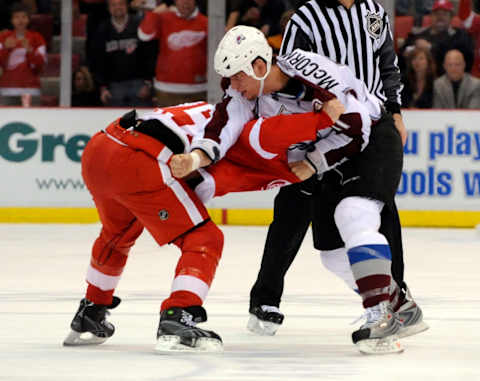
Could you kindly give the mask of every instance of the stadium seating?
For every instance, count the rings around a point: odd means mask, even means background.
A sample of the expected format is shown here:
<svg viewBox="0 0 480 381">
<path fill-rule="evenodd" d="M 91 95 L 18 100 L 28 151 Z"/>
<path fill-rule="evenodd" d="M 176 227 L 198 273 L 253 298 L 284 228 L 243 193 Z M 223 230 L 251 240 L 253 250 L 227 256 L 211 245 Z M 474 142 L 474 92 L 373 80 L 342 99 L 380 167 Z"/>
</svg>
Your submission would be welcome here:
<svg viewBox="0 0 480 381">
<path fill-rule="evenodd" d="M 76 18 L 73 22 L 73 36 L 76 37 L 86 37 L 86 29 L 87 15 L 85 14 L 81 14 L 80 16 Z"/>
<path fill-rule="evenodd" d="M 57 77 L 60 75 L 61 55 L 57 53 L 49 53 L 47 56 L 47 64 L 41 74 L 42 77 Z M 79 67 L 80 63 L 80 58 L 79 54 L 72 54 L 72 71 L 75 71 Z"/>
<path fill-rule="evenodd" d="M 31 16 L 29 28 L 40 33 L 44 38 L 46 42 L 47 47 L 47 51 L 50 49 L 52 40 L 53 32 L 53 16 L 45 14 L 35 14 Z"/>
<path fill-rule="evenodd" d="M 414 16 L 396 16 L 395 20 L 394 41 L 396 49 L 402 48 L 401 47 L 411 31 L 413 27 L 414 23 Z"/>
</svg>

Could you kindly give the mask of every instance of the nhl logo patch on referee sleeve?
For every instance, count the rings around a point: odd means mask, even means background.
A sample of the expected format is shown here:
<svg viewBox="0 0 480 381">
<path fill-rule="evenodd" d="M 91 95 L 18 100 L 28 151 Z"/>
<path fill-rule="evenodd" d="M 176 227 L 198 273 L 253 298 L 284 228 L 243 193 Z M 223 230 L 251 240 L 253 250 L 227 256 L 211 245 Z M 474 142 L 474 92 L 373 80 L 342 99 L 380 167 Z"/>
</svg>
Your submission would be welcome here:
<svg viewBox="0 0 480 381">
<path fill-rule="evenodd" d="M 383 22 L 382 18 L 378 14 L 367 11 L 366 19 L 367 21 L 367 31 L 373 38 L 378 39 L 381 35 L 383 28 Z"/>
</svg>

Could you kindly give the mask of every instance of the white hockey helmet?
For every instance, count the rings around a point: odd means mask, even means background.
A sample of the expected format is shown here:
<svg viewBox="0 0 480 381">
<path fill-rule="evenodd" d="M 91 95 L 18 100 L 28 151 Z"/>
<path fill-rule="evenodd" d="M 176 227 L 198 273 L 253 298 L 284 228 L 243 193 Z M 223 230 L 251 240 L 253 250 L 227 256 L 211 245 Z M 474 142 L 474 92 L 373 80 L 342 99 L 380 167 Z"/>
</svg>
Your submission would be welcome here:
<svg viewBox="0 0 480 381">
<path fill-rule="evenodd" d="M 263 33 L 257 28 L 246 26 L 236 26 L 228 31 L 221 40 L 217 48 L 214 59 L 214 67 L 216 72 L 222 76 L 228 78 L 242 71 L 248 75 L 258 80 L 262 80 L 266 78 L 271 69 L 272 57 L 272 49 L 269 45 Z M 267 71 L 263 77 L 256 76 L 252 64 L 254 60 L 259 57 L 267 63 Z"/>
</svg>

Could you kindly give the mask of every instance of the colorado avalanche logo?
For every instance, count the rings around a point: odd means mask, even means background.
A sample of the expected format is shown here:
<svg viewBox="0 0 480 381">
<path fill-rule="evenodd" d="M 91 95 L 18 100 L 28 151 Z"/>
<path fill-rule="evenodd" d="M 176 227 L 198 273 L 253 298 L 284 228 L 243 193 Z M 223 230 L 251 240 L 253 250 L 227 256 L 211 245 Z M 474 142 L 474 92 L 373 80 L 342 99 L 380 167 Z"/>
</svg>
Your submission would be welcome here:
<svg viewBox="0 0 480 381">
<path fill-rule="evenodd" d="M 272 181 L 263 188 L 264 190 L 268 190 L 277 188 L 281 187 L 292 184 L 288 181 L 280 179 L 278 179 L 273 181 Z"/>
<path fill-rule="evenodd" d="M 383 22 L 382 18 L 378 14 L 367 11 L 366 19 L 367 23 L 367 31 L 373 38 L 378 39 L 381 35 L 383 28 Z"/>
<path fill-rule="evenodd" d="M 242 41 L 246 39 L 245 36 L 241 35 L 238 35 L 236 39 L 237 44 L 239 45 L 243 42 Z"/>
</svg>

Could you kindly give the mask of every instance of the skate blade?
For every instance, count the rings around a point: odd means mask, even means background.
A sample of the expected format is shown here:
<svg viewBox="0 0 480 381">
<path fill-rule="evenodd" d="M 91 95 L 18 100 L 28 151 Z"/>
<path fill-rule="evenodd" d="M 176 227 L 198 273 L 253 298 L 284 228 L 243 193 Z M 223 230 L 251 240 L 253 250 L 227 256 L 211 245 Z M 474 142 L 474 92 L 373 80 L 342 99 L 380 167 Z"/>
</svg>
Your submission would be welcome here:
<svg viewBox="0 0 480 381">
<path fill-rule="evenodd" d="M 400 339 L 405 337 L 412 336 L 425 331 L 429 329 L 429 326 L 424 322 L 422 321 L 418 323 L 411 326 L 399 328 L 401 329 L 398 331 L 398 335 Z"/>
<path fill-rule="evenodd" d="M 216 339 L 203 337 L 197 339 L 194 347 L 182 344 L 179 336 L 171 335 L 165 335 L 158 338 L 154 349 L 156 353 L 188 352 L 193 353 L 216 353 L 223 352 L 223 346 L 222 342 Z"/>
<path fill-rule="evenodd" d="M 253 333 L 264 336 L 273 336 L 279 328 L 281 324 L 275 324 L 277 323 L 263 321 L 259 319 L 254 315 L 250 314 L 249 320 L 247 324 L 247 329 Z"/>
<path fill-rule="evenodd" d="M 98 337 L 89 332 L 80 333 L 72 330 L 71 331 L 62 344 L 65 346 L 73 346 L 94 345 L 98 345 L 103 343 L 109 338 Z"/>
<path fill-rule="evenodd" d="M 400 353 L 404 351 L 403 347 L 397 337 L 399 336 L 393 335 L 386 338 L 380 339 L 370 339 L 362 340 L 356 343 L 356 345 L 361 353 L 371 355 L 377 355 L 395 353 Z"/>
</svg>

